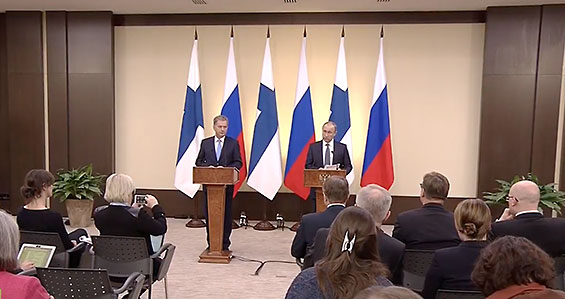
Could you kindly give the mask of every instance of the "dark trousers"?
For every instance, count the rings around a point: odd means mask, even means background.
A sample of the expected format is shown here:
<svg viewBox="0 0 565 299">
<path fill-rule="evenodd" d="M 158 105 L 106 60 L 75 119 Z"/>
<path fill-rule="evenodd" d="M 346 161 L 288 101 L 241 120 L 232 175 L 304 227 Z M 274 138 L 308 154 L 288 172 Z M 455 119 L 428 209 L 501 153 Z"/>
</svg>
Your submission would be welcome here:
<svg viewBox="0 0 565 299">
<path fill-rule="evenodd" d="M 81 257 L 86 247 L 81 250 L 76 251 L 69 254 L 69 267 L 72 268 L 78 268 L 80 264 Z M 77 229 L 69 233 L 69 237 L 73 242 L 74 240 L 77 244 L 80 243 L 79 237 L 85 236 L 88 237 L 88 233 L 83 229 Z"/>
<path fill-rule="evenodd" d="M 233 219 L 232 214 L 232 204 L 234 188 L 233 186 L 226 186 L 225 204 L 224 223 L 223 243 L 222 250 L 228 250 L 231 243 L 230 238 L 232 230 L 232 223 Z M 210 247 L 209 235 L 208 216 L 207 191 L 206 187 L 203 188 L 204 194 L 204 213 L 206 221 L 207 243 Z"/>
</svg>

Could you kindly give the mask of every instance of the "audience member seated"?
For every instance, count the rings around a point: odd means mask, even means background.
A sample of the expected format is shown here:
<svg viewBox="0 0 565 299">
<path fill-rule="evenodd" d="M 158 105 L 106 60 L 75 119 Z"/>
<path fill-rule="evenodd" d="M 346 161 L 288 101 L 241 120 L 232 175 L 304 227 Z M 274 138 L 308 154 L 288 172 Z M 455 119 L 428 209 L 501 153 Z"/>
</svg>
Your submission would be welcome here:
<svg viewBox="0 0 565 299">
<path fill-rule="evenodd" d="M 51 232 L 58 233 L 66 250 L 71 249 L 79 243 L 80 236 L 89 236 L 84 229 L 77 229 L 70 233 L 66 231 L 62 217 L 59 213 L 51 210 L 47 206 L 47 201 L 52 195 L 54 176 L 48 171 L 41 169 L 33 169 L 27 173 L 24 180 L 24 184 L 20 189 L 21 194 L 25 199 L 26 205 L 17 213 L 17 220 L 20 230 L 40 232 Z M 69 266 L 74 268 L 79 266 L 81 256 L 84 251 L 84 248 L 69 254 Z"/>
<path fill-rule="evenodd" d="M 471 276 L 473 281 L 488 299 L 502 299 L 513 298 L 517 299 L 538 298 L 542 299 L 565 298 L 565 293 L 557 290 L 550 290 L 555 276 L 552 257 L 524 237 L 505 236 L 496 240 L 484 249 L 477 261 Z"/>
<path fill-rule="evenodd" d="M 154 253 L 151 243 L 151 235 L 157 236 L 165 234 L 167 230 L 167 225 L 164 211 L 154 196 L 148 194 L 146 199 L 147 203 L 143 206 L 132 202 L 135 189 L 132 179 L 128 176 L 123 174 L 111 174 L 106 181 L 106 187 L 104 196 L 105 200 L 109 202 L 109 205 L 98 207 L 95 211 L 94 215 L 95 225 L 100 232 L 100 235 L 142 237 L 146 239 L 149 255 Z M 156 257 L 153 268 L 154 272 L 154 277 L 156 277 L 161 260 Z"/>
<path fill-rule="evenodd" d="M 300 224 L 293 241 L 291 248 L 291 255 L 297 258 L 304 258 L 309 249 L 313 243 L 315 235 L 318 229 L 323 228 L 329 228 L 332 223 L 338 214 L 345 208 L 345 204 L 349 196 L 349 185 L 346 179 L 342 177 L 332 176 L 325 181 L 323 185 L 324 202 L 326 203 L 327 208 L 324 212 L 307 214 L 302 217 Z"/>
<path fill-rule="evenodd" d="M 402 270 L 401 263 L 405 245 L 396 239 L 389 236 L 381 230 L 381 225 L 390 215 L 390 209 L 392 198 L 387 190 L 377 185 L 372 184 L 365 187 L 361 188 L 356 197 L 356 206 L 368 211 L 372 216 L 376 224 L 378 245 L 379 253 L 382 263 L 386 265 L 390 271 L 393 283 L 398 284 L 402 283 Z M 314 242 L 309 253 L 304 260 L 304 265 L 303 269 L 311 267 L 324 256 L 326 247 L 326 240 L 329 233 L 329 229 L 324 228 L 317 231 Z"/>
<path fill-rule="evenodd" d="M 488 245 L 486 240 L 491 224 L 491 216 L 489 207 L 481 199 L 468 199 L 459 203 L 454 211 L 455 225 L 460 238 L 463 242 L 455 247 L 440 249 L 435 252 L 432 263 L 427 273 L 424 287 L 422 294 L 425 299 L 434 299 L 438 289 L 457 290 L 477 290 L 477 288 L 471 280 L 471 275 L 475 262 L 479 256 L 482 249 Z"/>
<path fill-rule="evenodd" d="M 11 273 L 18 268 L 18 262 L 17 257 L 19 245 L 19 233 L 17 225 L 11 216 L 2 210 L 0 210 L 0 294 L 1 298 L 37 299 L 47 299 L 51 297 L 41 285 L 37 278 L 28 276 L 18 276 Z"/>
<path fill-rule="evenodd" d="M 538 210 L 540 198 L 540 193 L 539 188 L 536 183 L 525 180 L 516 183 L 511 187 L 508 197 L 508 209 L 505 210 L 499 221 L 493 224 L 491 239 L 508 235 L 524 237 L 531 241 L 544 250 L 551 256 L 554 257 L 565 254 L 565 238 L 555 237 L 562 234 L 565 230 L 565 219 L 561 218 L 545 218 Z"/>
<path fill-rule="evenodd" d="M 358 293 L 353 299 L 422 299 L 422 297 L 411 290 L 403 287 L 394 286 L 390 287 L 384 287 L 374 286 L 366 289 Z"/>
<path fill-rule="evenodd" d="M 443 248 L 457 246 L 460 242 L 454 224 L 453 214 L 444 208 L 444 203 L 447 198 L 450 185 L 448 179 L 443 175 L 437 172 L 432 172 L 425 175 L 421 184 L 420 200 L 423 205 L 421 208 L 405 212 L 398 215 L 393 232 L 393 237 L 401 241 L 406 245 L 406 249 L 435 250 Z"/>
<path fill-rule="evenodd" d="M 298 274 L 287 291 L 286 298 L 291 299 L 309 298 L 307 299 L 328 298 L 343 299 L 352 298 L 360 291 L 373 285 L 388 286 L 393 285 L 386 277 L 389 272 L 379 259 L 376 225 L 371 215 L 366 211 L 358 207 L 348 207 L 339 214 L 331 226 L 327 242 L 327 252 L 324 258 L 313 267 L 305 270 Z"/>
</svg>

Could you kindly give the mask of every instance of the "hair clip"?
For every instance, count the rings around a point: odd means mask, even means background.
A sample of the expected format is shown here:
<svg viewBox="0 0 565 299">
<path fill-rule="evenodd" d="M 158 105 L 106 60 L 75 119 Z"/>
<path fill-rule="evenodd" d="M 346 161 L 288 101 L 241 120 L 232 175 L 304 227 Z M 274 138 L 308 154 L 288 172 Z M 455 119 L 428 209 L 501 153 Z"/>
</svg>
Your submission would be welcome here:
<svg viewBox="0 0 565 299">
<path fill-rule="evenodd" d="M 346 231 L 344 238 L 344 240 L 342 246 L 342 252 L 347 251 L 351 254 L 355 242 L 356 236 L 357 235 L 353 235 L 353 237 L 350 241 L 348 231 Z"/>
</svg>

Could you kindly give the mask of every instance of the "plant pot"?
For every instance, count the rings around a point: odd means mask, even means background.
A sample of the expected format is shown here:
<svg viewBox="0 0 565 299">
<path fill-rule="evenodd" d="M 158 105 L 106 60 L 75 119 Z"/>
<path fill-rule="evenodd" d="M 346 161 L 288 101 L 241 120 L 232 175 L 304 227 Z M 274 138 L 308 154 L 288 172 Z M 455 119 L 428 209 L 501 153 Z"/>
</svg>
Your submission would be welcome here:
<svg viewBox="0 0 565 299">
<path fill-rule="evenodd" d="M 88 200 L 68 199 L 65 200 L 65 204 L 70 222 L 70 226 L 74 228 L 77 227 L 87 227 L 91 225 L 92 221 L 91 219 L 93 206 L 93 200 Z"/>
</svg>

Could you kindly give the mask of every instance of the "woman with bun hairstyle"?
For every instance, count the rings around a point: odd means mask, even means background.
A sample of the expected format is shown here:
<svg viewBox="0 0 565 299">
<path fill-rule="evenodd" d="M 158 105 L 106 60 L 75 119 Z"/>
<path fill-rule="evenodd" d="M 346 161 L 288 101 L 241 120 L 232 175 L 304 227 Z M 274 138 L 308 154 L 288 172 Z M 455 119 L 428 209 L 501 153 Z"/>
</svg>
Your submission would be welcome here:
<svg viewBox="0 0 565 299">
<path fill-rule="evenodd" d="M 52 195 L 54 176 L 48 171 L 41 169 L 32 169 L 26 174 L 23 185 L 20 189 L 21 195 L 24 197 L 26 205 L 21 208 L 17 215 L 17 222 L 20 230 L 40 232 L 51 232 L 58 233 L 66 250 L 70 249 L 77 245 L 81 236 L 88 236 L 87 232 L 83 229 L 78 229 L 70 233 L 67 233 L 61 214 L 47 208 L 47 201 Z M 69 259 L 69 266 L 74 268 L 78 267 L 83 249 L 71 253 Z"/>
<path fill-rule="evenodd" d="M 286 299 L 347 299 L 352 298 L 358 293 L 368 287 L 375 286 L 393 286 L 387 278 L 389 271 L 380 261 L 378 250 L 376 225 L 371 215 L 366 211 L 358 207 L 348 207 L 341 211 L 335 219 L 331 227 L 326 243 L 326 256 L 313 267 L 307 269 L 298 274 L 287 291 Z"/>
<path fill-rule="evenodd" d="M 478 258 L 482 249 L 488 245 L 487 239 L 487 235 L 491 227 L 491 217 L 490 210 L 484 201 L 477 199 L 468 199 L 459 203 L 456 208 L 454 214 L 455 227 L 462 242 L 458 246 L 439 250 L 435 252 L 432 263 L 427 273 L 422 294 L 425 299 L 431 299 L 436 298 L 437 289 L 462 290 L 479 290 L 471 280 L 471 275 L 475 262 Z"/>
</svg>

